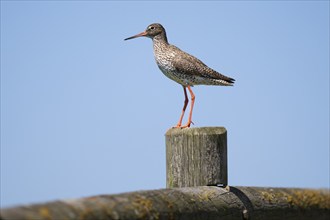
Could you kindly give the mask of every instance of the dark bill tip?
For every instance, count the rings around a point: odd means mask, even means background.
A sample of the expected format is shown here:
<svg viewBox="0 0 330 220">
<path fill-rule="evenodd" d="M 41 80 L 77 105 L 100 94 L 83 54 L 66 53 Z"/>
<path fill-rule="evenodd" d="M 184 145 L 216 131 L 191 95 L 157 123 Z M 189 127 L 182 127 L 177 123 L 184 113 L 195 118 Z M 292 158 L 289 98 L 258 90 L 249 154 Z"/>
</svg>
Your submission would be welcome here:
<svg viewBox="0 0 330 220">
<path fill-rule="evenodd" d="M 125 41 L 128 40 L 136 38 L 135 36 L 131 36 L 133 37 L 129 37 L 124 39 Z"/>
</svg>

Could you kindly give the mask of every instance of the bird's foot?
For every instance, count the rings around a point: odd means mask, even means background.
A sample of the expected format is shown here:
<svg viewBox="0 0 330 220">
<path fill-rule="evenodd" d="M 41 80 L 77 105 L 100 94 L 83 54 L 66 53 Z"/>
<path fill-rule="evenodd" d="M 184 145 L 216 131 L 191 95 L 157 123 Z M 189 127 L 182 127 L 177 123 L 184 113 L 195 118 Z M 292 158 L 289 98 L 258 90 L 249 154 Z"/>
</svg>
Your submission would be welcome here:
<svg viewBox="0 0 330 220">
<path fill-rule="evenodd" d="M 191 122 L 188 122 L 187 124 L 180 127 L 181 129 L 185 128 L 189 128 L 191 124 Z"/>
<path fill-rule="evenodd" d="M 181 123 L 176 124 L 178 125 L 171 127 L 174 128 L 181 128 Z"/>
<path fill-rule="evenodd" d="M 191 124 L 195 124 L 191 121 L 188 121 L 187 124 L 186 124 L 182 126 L 182 125 L 178 123 L 176 126 L 172 127 L 173 128 L 178 128 L 182 129 L 185 128 L 189 128 Z"/>
</svg>

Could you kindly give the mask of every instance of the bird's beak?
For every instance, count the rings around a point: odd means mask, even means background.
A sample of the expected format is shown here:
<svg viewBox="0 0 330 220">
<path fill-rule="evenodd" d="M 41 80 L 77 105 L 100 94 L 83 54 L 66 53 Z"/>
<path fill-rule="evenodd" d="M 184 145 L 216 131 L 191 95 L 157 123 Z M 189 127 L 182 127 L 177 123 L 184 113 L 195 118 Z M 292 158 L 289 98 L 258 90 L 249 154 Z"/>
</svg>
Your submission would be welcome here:
<svg viewBox="0 0 330 220">
<path fill-rule="evenodd" d="M 123 40 L 128 40 L 133 39 L 139 37 L 146 36 L 147 34 L 147 32 L 145 31 L 143 32 L 142 32 L 136 35 L 129 37 Z"/>
</svg>

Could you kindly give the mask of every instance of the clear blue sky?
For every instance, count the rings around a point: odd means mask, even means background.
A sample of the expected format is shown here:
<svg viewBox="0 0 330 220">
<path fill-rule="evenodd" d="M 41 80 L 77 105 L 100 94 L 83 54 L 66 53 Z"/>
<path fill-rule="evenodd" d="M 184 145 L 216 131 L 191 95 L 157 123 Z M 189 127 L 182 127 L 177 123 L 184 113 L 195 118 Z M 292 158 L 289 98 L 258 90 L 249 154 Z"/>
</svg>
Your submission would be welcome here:
<svg viewBox="0 0 330 220">
<path fill-rule="evenodd" d="M 1 207 L 59 199 L 151 189 L 164 188 L 166 180 L 165 159 L 165 131 L 176 124 L 182 109 L 183 95 L 181 86 L 165 77 L 154 62 L 151 39 L 144 38 L 127 41 L 123 39 L 144 30 L 150 23 L 159 22 L 166 28 L 169 42 L 199 58 L 206 64 L 224 74 L 237 79 L 234 87 L 197 86 L 193 88 L 196 96 L 195 110 L 193 115 L 194 127 L 211 126 L 225 126 L 228 132 L 229 184 L 238 186 L 306 187 L 310 188 L 329 187 L 329 1 L 244 1 L 174 2 L 46 1 L 1 1 Z"/>
</svg>

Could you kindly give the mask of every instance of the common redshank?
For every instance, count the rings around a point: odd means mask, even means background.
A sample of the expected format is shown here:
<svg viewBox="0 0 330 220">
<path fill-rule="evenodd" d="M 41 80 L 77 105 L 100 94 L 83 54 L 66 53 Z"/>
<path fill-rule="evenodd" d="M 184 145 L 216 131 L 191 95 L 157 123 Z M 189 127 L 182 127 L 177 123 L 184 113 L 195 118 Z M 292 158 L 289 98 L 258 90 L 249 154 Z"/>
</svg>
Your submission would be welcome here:
<svg viewBox="0 0 330 220">
<path fill-rule="evenodd" d="M 180 128 L 185 128 L 190 127 L 192 120 L 192 114 L 195 100 L 195 96 L 191 88 L 195 85 L 209 85 L 232 86 L 235 80 L 220 73 L 210 68 L 201 61 L 193 56 L 181 50 L 177 47 L 168 43 L 165 29 L 161 24 L 155 23 L 148 26 L 144 32 L 125 39 L 126 40 L 144 36 L 152 39 L 153 43 L 154 57 L 159 68 L 163 73 L 167 77 L 182 85 L 183 87 L 185 99 L 183 108 L 178 122 L 175 127 Z M 186 89 L 189 91 L 191 98 L 190 110 L 187 123 L 182 126 L 182 121 L 188 102 L 189 102 Z"/>
</svg>

